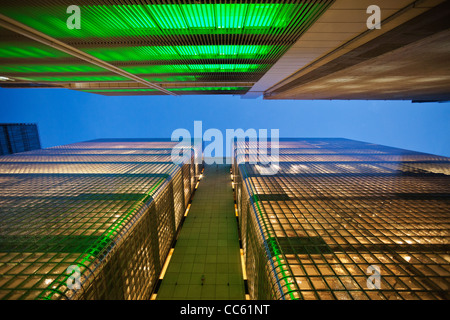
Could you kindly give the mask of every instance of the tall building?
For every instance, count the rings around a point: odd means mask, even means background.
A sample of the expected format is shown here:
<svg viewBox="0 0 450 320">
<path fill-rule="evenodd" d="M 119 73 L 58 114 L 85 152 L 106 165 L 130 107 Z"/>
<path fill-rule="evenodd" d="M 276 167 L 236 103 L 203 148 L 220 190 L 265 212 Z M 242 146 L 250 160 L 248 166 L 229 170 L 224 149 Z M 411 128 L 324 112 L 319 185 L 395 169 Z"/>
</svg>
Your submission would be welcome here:
<svg viewBox="0 0 450 320">
<path fill-rule="evenodd" d="M 36 124 L 10 123 L 0 123 L 0 155 L 4 155 L 33 150 L 41 148 L 38 130 Z"/>
<path fill-rule="evenodd" d="M 450 299 L 450 283 L 449 227 L 450 219 L 450 158 L 438 156 L 345 139 L 285 139 L 280 142 L 278 172 L 269 176 L 264 165 L 251 162 L 251 155 L 256 155 L 257 143 L 239 142 L 235 145 L 235 162 L 233 166 L 233 175 L 243 250 L 245 258 L 249 294 L 252 299 L 304 299 L 308 300 L 331 299 L 347 300 L 388 299 Z"/>
<path fill-rule="evenodd" d="M 285 139 L 280 141 L 279 157 L 276 174 L 270 176 L 261 161 L 274 160 L 272 154 L 257 163 L 250 163 L 256 151 L 254 142 L 238 142 L 235 146 L 235 159 L 232 172 L 245 278 L 250 299 L 340 299 L 449 299 L 450 158 L 344 139 Z M 194 160 L 194 153 L 179 164 L 172 163 L 171 153 L 176 144 L 168 140 L 136 139 L 132 140 L 96 140 L 0 157 L 0 299 L 149 299 L 158 286 L 166 259 L 169 255 L 185 218 L 202 169 Z M 207 166 L 204 175 L 225 181 L 215 166 Z M 222 210 L 202 206 L 199 211 Z M 208 176 L 208 168 L 216 173 Z M 204 243 L 195 242 L 206 250 Z"/>
<path fill-rule="evenodd" d="M 443 0 L 376 0 L 378 12 L 371 0 L 329 0 L 191 1 L 83 0 L 77 2 L 77 9 L 69 0 L 25 1 L 1 0 L 0 5 L 0 86 L 6 88 L 64 88 L 105 95 L 142 95 L 233 94 L 248 98 L 263 97 L 267 99 L 402 99 L 422 101 L 437 100 L 449 100 L 449 51 L 450 4 Z"/>
<path fill-rule="evenodd" d="M 199 173 L 200 165 L 194 164 L 194 155 L 178 165 L 172 162 L 171 152 L 176 143 L 167 140 L 97 140 L 0 157 L 0 299 L 149 299 L 179 227 Z"/>
</svg>

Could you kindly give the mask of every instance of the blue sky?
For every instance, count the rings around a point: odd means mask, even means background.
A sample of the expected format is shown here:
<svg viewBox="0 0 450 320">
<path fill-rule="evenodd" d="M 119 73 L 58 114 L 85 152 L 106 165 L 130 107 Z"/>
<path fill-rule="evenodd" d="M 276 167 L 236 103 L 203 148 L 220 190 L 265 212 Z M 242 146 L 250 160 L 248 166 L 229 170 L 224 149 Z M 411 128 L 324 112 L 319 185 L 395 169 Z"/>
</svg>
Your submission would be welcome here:
<svg viewBox="0 0 450 320">
<path fill-rule="evenodd" d="M 225 129 L 279 129 L 280 137 L 339 137 L 364 141 L 440 155 L 450 156 L 450 103 L 424 103 L 414 104 L 409 101 L 339 101 L 265 100 L 259 99 L 245 100 L 237 96 L 137 96 L 109 97 L 63 89 L 0 89 L 0 122 L 14 122 L 37 123 L 39 128 L 42 147 L 49 147 L 100 138 L 149 138 L 170 137 L 174 129 L 185 128 L 193 133 L 194 121 L 199 120 L 203 121 L 203 129 L 216 128 L 222 131 L 225 136 Z"/>
</svg>

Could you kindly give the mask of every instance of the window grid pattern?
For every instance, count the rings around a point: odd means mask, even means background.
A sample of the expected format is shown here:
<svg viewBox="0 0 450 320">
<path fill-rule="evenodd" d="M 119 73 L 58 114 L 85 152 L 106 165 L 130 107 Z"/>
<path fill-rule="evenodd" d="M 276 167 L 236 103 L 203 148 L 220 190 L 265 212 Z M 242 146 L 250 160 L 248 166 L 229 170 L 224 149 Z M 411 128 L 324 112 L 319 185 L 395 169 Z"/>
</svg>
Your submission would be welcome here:
<svg viewBox="0 0 450 320">
<path fill-rule="evenodd" d="M 123 155 L 115 154 L 95 155 L 91 154 L 87 155 L 77 155 L 72 153 L 70 157 L 65 156 L 61 156 L 57 153 L 53 154 L 48 153 L 44 155 L 38 155 L 34 154 L 28 154 L 21 157 L 5 156 L 0 158 L 0 163 L 19 163 L 23 162 L 44 163 L 50 163 L 54 162 L 61 163 L 87 163 L 85 162 L 94 163 L 165 163 L 169 163 L 171 160 L 171 156 L 166 154 L 155 154 L 145 155 L 139 154 L 131 156 L 122 154 Z"/>
<path fill-rule="evenodd" d="M 0 217 L 2 224 L 0 231 L 0 299 L 145 299 L 149 297 L 156 283 L 187 204 L 192 188 L 194 158 L 181 165 L 174 165 L 170 159 L 171 142 L 126 142 L 114 143 L 96 141 L 77 144 L 42 150 L 32 151 L 0 158 Z M 76 265 L 80 268 L 81 290 L 72 290 L 67 287 L 67 267 Z M 127 151 L 138 151 L 135 156 Z M 101 151 L 100 159 L 95 155 Z"/>
<path fill-rule="evenodd" d="M 292 297 L 300 299 L 449 299 L 450 269 L 449 241 L 450 237 L 450 187 L 448 171 L 450 167 L 450 159 L 441 157 L 380 146 L 368 145 L 369 150 L 363 156 L 364 143 L 342 139 L 320 141 L 315 139 L 297 141 L 308 149 L 305 153 L 297 149 L 298 162 L 290 151 L 295 147 L 296 141 L 280 141 L 280 159 L 278 172 L 274 175 L 263 175 L 257 168 L 258 164 L 250 164 L 248 154 L 256 151 L 253 143 L 243 143 L 235 149 L 236 159 L 241 155 L 239 164 L 236 160 L 233 167 L 237 183 L 236 189 L 243 244 L 248 266 L 249 289 L 264 285 L 260 281 L 273 282 L 271 274 L 267 271 L 265 280 L 251 266 L 262 260 L 269 261 L 275 258 L 265 251 L 256 252 L 248 246 L 272 247 L 280 251 L 281 264 L 287 264 L 290 275 L 284 279 L 296 286 Z M 289 298 L 288 287 L 277 286 L 285 292 L 269 295 L 267 291 L 249 290 L 253 299 L 267 299 Z M 260 216 L 269 226 L 270 233 L 264 234 L 244 220 L 247 209 L 252 217 Z M 367 281 L 372 274 L 369 266 L 378 266 L 380 270 L 380 289 L 370 288 Z M 320 154 L 310 155 L 311 148 L 307 144 L 316 144 Z M 352 146 L 356 149 L 355 156 L 351 155 Z M 343 156 L 339 158 L 339 148 L 343 149 Z M 278 282 L 283 279 L 278 273 Z M 291 153 L 287 158 L 284 152 Z M 380 152 L 370 152 L 376 149 Z"/>
<path fill-rule="evenodd" d="M 41 148 L 39 136 L 37 126 L 36 124 L 27 124 L 15 123 L 1 124 L 0 122 L 0 155 L 5 155 L 39 149 Z"/>
</svg>

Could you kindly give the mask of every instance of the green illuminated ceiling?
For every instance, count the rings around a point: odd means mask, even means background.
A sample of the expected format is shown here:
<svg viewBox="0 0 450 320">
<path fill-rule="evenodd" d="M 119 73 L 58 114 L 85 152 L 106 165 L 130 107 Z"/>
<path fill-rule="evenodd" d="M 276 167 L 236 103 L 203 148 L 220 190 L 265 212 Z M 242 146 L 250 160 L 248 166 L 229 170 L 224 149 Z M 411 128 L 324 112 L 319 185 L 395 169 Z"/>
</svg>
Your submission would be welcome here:
<svg viewBox="0 0 450 320">
<path fill-rule="evenodd" d="M 272 52 L 279 50 L 280 46 L 258 45 L 186 45 L 184 46 L 146 46 L 124 47 L 86 48 L 85 52 L 105 61 L 134 61 L 157 60 L 201 59 L 253 59 L 267 55 Z"/>
<path fill-rule="evenodd" d="M 87 65 L 56 65 L 38 64 L 36 65 L 0 65 L 0 72 L 9 73 L 13 72 L 14 73 L 48 73 L 69 72 L 105 72 L 105 69 L 102 68 L 95 65 L 85 64 Z"/>
<path fill-rule="evenodd" d="M 70 55 L 55 49 L 41 45 L 37 43 L 29 42 L 31 43 L 16 43 L 0 42 L 0 58 L 55 58 L 70 57 Z"/>
<path fill-rule="evenodd" d="M 164 65 L 142 66 L 122 67 L 124 70 L 134 74 L 176 73 L 181 73 L 224 72 L 251 72 L 261 67 L 261 65 L 257 64 L 190 64 L 188 65 Z"/>
<path fill-rule="evenodd" d="M 55 38 L 116 37 L 159 35 L 168 33 L 185 34 L 256 33 L 276 33 L 281 28 L 286 28 L 293 19 L 306 5 L 295 3 L 282 4 L 272 3 L 233 3 L 231 4 L 183 4 L 161 5 L 114 5 L 80 6 L 82 18 L 81 29 L 67 29 L 66 22 L 68 16 L 66 12 L 67 6 L 40 7 L 36 6 L 25 6 L 9 7 L 2 9 L 2 13 Z"/>
<path fill-rule="evenodd" d="M 130 81 L 129 79 L 121 76 L 111 75 L 113 76 L 35 76 L 19 77 L 16 78 L 20 80 L 31 81 L 54 82 L 74 82 L 81 81 L 81 82 L 85 81 L 89 82 L 106 81 Z"/>
<path fill-rule="evenodd" d="M 190 75 L 173 75 L 168 76 L 160 76 L 146 77 L 142 77 L 146 80 L 152 82 L 193 82 L 198 80 L 198 76 Z"/>
<path fill-rule="evenodd" d="M 151 65 L 122 67 L 123 70 L 135 74 L 159 74 L 172 73 L 176 74 L 189 73 L 220 72 L 251 72 L 260 68 L 268 67 L 267 65 L 253 64 L 193 64 L 183 65 Z M 93 65 L 49 65 L 44 64 L 40 65 L 0 65 L 0 71 L 6 74 L 13 73 L 28 73 L 32 74 L 37 73 L 88 73 L 105 72 L 106 70 L 100 67 Z"/>
<path fill-rule="evenodd" d="M 168 4 L 163 0 L 158 4 L 128 4 L 118 5 L 112 0 L 102 0 L 100 5 L 81 5 L 81 29 L 69 29 L 66 24 L 68 14 L 66 0 L 50 0 L 44 4 L 39 3 L 2 6 L 1 13 L 26 25 L 111 64 L 151 82 L 193 82 L 197 81 L 256 82 L 287 50 L 332 1 L 328 0 L 317 1 L 309 0 L 280 3 L 273 1 L 246 1 L 250 3 L 186 3 L 190 1 L 172 1 Z M 8 41 L 0 39 L 0 72 L 22 81 L 63 82 L 131 81 L 125 77 L 119 76 L 95 65 L 88 64 L 57 50 L 27 39 Z M 247 90 L 248 88 L 233 87 L 234 89 L 216 89 L 186 88 L 186 91 L 227 90 Z M 185 91 L 182 87 L 172 91 Z"/>
</svg>

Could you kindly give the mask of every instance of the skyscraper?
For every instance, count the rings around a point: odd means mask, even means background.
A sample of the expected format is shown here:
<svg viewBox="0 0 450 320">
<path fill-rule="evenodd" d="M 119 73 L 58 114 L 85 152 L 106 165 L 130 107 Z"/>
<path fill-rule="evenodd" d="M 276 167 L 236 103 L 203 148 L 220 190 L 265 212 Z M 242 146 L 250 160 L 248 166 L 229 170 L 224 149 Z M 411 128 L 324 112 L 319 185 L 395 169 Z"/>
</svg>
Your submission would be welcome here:
<svg viewBox="0 0 450 320">
<path fill-rule="evenodd" d="M 448 82 L 450 75 L 447 67 L 450 55 L 448 48 L 449 4 L 445 1 L 423 0 L 378 0 L 375 7 L 371 0 L 237 1 L 145 1 L 125 0 L 79 1 L 75 7 L 68 0 L 54 0 L 42 2 L 3 0 L 0 4 L 0 86 L 7 88 L 64 88 L 105 95 L 138 95 L 233 94 L 248 98 L 263 97 L 267 99 L 376 99 L 449 100 Z"/>
<path fill-rule="evenodd" d="M 9 123 L 0 124 L 0 155 L 4 155 L 27 151 L 33 150 L 41 148 L 38 130 L 36 124 Z"/>
<path fill-rule="evenodd" d="M 0 272 L 0 299 L 149 299 L 182 219 L 199 173 L 199 166 L 194 164 L 193 157 L 180 164 L 173 163 L 170 155 L 175 142 L 139 139 L 141 140 L 97 140 L 0 157 Z"/>
<path fill-rule="evenodd" d="M 448 299 L 450 264 L 448 240 L 450 216 L 449 182 L 450 162 L 449 158 L 345 139 L 309 139 L 281 139 L 276 174 L 268 175 L 264 164 L 249 162 L 257 151 L 255 143 L 240 142 L 236 144 L 232 175 L 249 299 L 340 299 Z M 182 224 L 201 166 L 194 163 L 194 155 L 180 164 L 172 163 L 171 152 L 176 143 L 165 140 L 139 139 L 135 140 L 96 140 L 0 157 L 0 299 L 149 299 L 157 284 L 165 260 Z M 223 180 L 216 166 L 208 166 L 217 173 L 208 176 Z M 207 211 L 215 208 L 200 208 Z"/>
<path fill-rule="evenodd" d="M 309 300 L 340 299 L 449 299 L 450 257 L 449 252 L 450 194 L 450 162 L 449 158 L 345 139 L 288 139 L 280 141 L 278 173 L 267 176 L 265 165 L 250 162 L 250 156 L 257 153 L 257 143 L 236 143 L 236 160 L 233 169 L 233 174 L 248 281 L 249 293 L 252 299 L 304 299 Z"/>
</svg>

